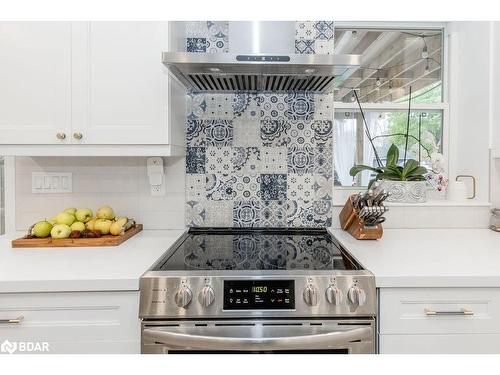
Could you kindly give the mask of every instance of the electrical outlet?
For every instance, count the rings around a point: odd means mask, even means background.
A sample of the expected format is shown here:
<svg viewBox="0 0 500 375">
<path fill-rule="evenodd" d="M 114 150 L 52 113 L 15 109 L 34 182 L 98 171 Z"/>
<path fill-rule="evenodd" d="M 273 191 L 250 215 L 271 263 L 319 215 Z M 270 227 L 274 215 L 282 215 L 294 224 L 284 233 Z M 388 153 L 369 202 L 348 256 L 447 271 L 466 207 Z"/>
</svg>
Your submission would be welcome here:
<svg viewBox="0 0 500 375">
<path fill-rule="evenodd" d="M 163 177 L 162 182 L 160 185 L 150 185 L 150 192 L 151 196 L 165 196 L 166 192 L 166 183 L 164 178 Z"/>
<path fill-rule="evenodd" d="M 56 173 L 36 172 L 32 172 L 32 193 L 72 193 L 72 173 Z"/>
</svg>

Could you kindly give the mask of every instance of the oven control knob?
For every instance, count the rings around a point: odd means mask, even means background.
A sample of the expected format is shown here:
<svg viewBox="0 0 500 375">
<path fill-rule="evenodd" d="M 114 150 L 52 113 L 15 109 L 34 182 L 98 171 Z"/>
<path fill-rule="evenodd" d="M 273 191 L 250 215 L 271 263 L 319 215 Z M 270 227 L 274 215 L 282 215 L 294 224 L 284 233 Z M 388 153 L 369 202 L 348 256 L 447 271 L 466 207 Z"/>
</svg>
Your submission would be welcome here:
<svg viewBox="0 0 500 375">
<path fill-rule="evenodd" d="M 303 294 L 303 297 L 306 304 L 310 306 L 314 306 L 317 305 L 318 301 L 318 293 L 316 288 L 311 284 L 310 284 L 305 287 Z"/>
<path fill-rule="evenodd" d="M 206 285 L 206 286 L 202 288 L 198 296 L 198 299 L 200 303 L 203 307 L 209 307 L 213 302 L 215 298 L 215 296 L 214 291 L 212 287 L 208 285 Z"/>
<path fill-rule="evenodd" d="M 192 299 L 192 293 L 190 289 L 186 285 L 182 285 L 175 295 L 175 301 L 178 307 L 180 307 L 184 308 L 188 306 Z"/>
<path fill-rule="evenodd" d="M 363 306 L 366 300 L 366 294 L 362 288 L 356 286 L 352 286 L 349 290 L 348 293 L 348 297 L 351 303 L 358 306 Z"/>
<path fill-rule="evenodd" d="M 326 290 L 326 298 L 330 304 L 337 305 L 343 304 L 342 303 L 342 293 L 340 289 L 334 285 L 330 285 Z"/>
</svg>

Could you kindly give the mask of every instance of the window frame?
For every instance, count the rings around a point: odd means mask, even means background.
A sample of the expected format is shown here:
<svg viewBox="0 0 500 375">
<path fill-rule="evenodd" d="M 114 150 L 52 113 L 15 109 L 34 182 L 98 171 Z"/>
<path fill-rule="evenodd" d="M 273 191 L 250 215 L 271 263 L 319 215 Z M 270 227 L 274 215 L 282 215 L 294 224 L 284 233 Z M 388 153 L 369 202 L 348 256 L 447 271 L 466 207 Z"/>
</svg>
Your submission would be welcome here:
<svg viewBox="0 0 500 375">
<path fill-rule="evenodd" d="M 439 103 L 416 103 L 411 105 L 411 110 L 432 111 L 442 111 L 443 130 L 442 149 L 443 155 L 446 161 L 446 170 L 450 171 L 450 134 L 449 75 L 450 68 L 449 43 L 449 35 L 448 28 L 446 23 L 427 22 L 335 22 L 335 28 L 343 29 L 345 28 L 362 29 L 369 29 L 400 30 L 404 29 L 439 30 L 443 33 L 442 80 L 442 101 Z M 408 109 L 408 103 L 360 103 L 364 111 L 399 111 Z M 337 111 L 342 112 L 355 110 L 360 108 L 357 103 L 347 103 L 335 101 L 334 97 L 333 108 L 333 114 Z M 349 193 L 366 189 L 365 187 L 355 186 L 333 186 L 334 191 Z M 334 197 L 340 195 L 342 200 L 345 198 L 343 194 L 334 194 Z"/>
</svg>

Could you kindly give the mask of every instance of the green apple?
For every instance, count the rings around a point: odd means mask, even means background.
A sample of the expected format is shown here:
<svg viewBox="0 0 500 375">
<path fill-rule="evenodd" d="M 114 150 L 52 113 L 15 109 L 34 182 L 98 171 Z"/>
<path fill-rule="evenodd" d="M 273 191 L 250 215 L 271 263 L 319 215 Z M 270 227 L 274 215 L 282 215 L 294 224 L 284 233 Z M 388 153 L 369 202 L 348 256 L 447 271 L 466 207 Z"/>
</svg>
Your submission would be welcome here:
<svg viewBox="0 0 500 375">
<path fill-rule="evenodd" d="M 97 211 L 96 213 L 96 217 L 99 219 L 106 219 L 111 220 L 115 218 L 115 214 L 113 209 L 110 206 L 106 205 L 105 206 L 101 206 Z"/>
<path fill-rule="evenodd" d="M 91 220 L 93 215 L 93 211 L 87 208 L 81 208 L 77 210 L 76 210 L 75 214 L 76 220 L 81 221 L 79 222 L 85 223 Z"/>
<path fill-rule="evenodd" d="M 84 223 L 79 221 L 75 221 L 70 227 L 72 231 L 82 231 L 86 228 Z"/>
<path fill-rule="evenodd" d="M 54 217 L 48 220 L 47 221 L 53 226 L 57 224 L 56 220 L 56 216 L 54 216 Z"/>
<path fill-rule="evenodd" d="M 73 207 L 67 208 L 62 211 L 70 214 L 75 215 L 75 214 L 77 210 L 76 208 Z"/>
<path fill-rule="evenodd" d="M 52 226 L 51 222 L 45 221 L 40 221 L 35 224 L 32 229 L 32 234 L 37 237 L 40 238 L 44 238 L 49 236 L 51 232 Z"/>
<path fill-rule="evenodd" d="M 51 231 L 50 233 L 52 238 L 59 239 L 67 238 L 69 237 L 71 233 L 71 229 L 69 225 L 63 224 L 58 224 L 54 226 L 53 226 Z"/>
<path fill-rule="evenodd" d="M 69 213 L 65 212 L 61 212 L 55 217 L 57 225 L 58 224 L 64 224 L 68 226 L 69 226 L 75 222 L 75 216 Z"/>
<path fill-rule="evenodd" d="M 95 231 L 96 230 L 99 230 L 103 236 L 104 235 L 109 234 L 110 230 L 110 228 L 113 222 L 111 220 L 103 219 L 97 219 L 93 227 Z"/>
</svg>

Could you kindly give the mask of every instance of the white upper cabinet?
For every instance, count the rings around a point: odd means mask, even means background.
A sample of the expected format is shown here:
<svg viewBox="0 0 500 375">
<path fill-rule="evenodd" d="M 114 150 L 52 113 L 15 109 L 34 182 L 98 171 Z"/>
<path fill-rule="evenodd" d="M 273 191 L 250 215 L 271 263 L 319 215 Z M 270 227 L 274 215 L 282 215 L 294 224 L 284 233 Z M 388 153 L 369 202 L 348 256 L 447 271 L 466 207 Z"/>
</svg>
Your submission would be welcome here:
<svg viewBox="0 0 500 375">
<path fill-rule="evenodd" d="M 183 137 L 185 109 L 185 90 L 170 79 L 161 61 L 161 53 L 169 49 L 169 22 L 9 22 L 0 24 L 0 145 L 0 154 L 29 155 L 170 155 L 174 146 L 179 153 L 184 144 Z M 14 144 L 33 144 L 28 148 L 15 148 Z M 60 147 L 47 147 L 53 144 L 64 144 Z"/>
<path fill-rule="evenodd" d="M 168 144 L 167 116 L 168 104 L 168 77 L 163 70 L 160 52 L 168 50 L 168 22 L 88 22 L 75 24 L 73 38 L 74 43 L 73 68 L 74 83 L 73 88 L 73 132 L 82 135 L 80 142 L 94 144 Z"/>
<path fill-rule="evenodd" d="M 0 144 L 49 144 L 68 143 L 69 139 L 68 134 L 71 128 L 71 22 L 0 22 Z"/>
<path fill-rule="evenodd" d="M 500 22 L 492 22 L 492 28 L 493 34 L 492 36 L 493 40 L 491 44 L 493 47 L 493 60 L 491 65 L 492 69 L 491 74 L 493 75 L 491 84 L 492 86 L 492 109 L 493 115 L 492 120 L 492 131 L 491 133 L 493 137 L 492 143 L 493 151 L 493 156 L 500 159 L 500 72 L 498 68 L 500 63 Z"/>
</svg>

